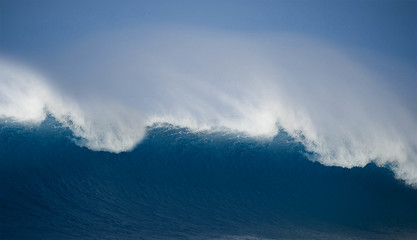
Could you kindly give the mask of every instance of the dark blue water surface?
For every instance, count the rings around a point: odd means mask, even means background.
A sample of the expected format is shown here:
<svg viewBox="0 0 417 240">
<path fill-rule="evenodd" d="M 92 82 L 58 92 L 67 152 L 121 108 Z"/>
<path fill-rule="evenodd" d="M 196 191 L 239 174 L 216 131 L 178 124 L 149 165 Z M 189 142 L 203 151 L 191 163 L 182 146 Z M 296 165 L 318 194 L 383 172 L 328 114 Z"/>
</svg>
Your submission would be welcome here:
<svg viewBox="0 0 417 240">
<path fill-rule="evenodd" d="M 305 149 L 282 131 L 271 141 L 256 140 L 235 134 L 217 133 L 193 133 L 187 130 L 166 125 L 148 129 L 147 137 L 131 152 L 116 154 L 105 152 L 95 152 L 75 144 L 70 131 L 62 127 L 49 117 L 40 127 L 30 127 L 4 122 L 0 124 L 0 239 L 7 239 L 341 239 L 417 239 L 417 191 L 395 178 L 390 170 L 370 164 L 363 168 L 346 169 L 338 167 L 327 167 L 307 159 Z"/>
</svg>

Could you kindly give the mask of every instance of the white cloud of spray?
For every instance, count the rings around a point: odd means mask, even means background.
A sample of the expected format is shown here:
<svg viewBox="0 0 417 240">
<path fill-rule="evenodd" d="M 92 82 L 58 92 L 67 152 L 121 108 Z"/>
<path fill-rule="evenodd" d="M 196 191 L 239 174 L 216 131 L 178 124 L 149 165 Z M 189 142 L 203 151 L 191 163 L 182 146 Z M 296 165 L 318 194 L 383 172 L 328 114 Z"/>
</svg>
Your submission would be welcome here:
<svg viewBox="0 0 417 240">
<path fill-rule="evenodd" d="M 342 51 L 314 40 L 288 35 L 258 34 L 253 36 L 221 32 L 186 29 L 142 31 L 123 31 L 93 38 L 59 54 L 44 70 L 50 74 L 53 86 L 65 94 L 58 94 L 47 86 L 29 82 L 21 71 L 11 71 L 14 79 L 19 79 L 21 86 L 15 88 L 15 80 L 2 83 L 1 95 L 7 100 L 2 102 L 1 115 L 23 120 L 43 118 L 45 107 L 61 121 L 70 125 L 75 134 L 84 138 L 91 149 L 118 152 L 132 149 L 143 136 L 145 124 L 150 125 L 156 122 L 166 122 L 195 129 L 231 130 L 244 132 L 251 136 L 273 137 L 277 132 L 277 124 L 305 145 L 307 149 L 318 154 L 317 160 L 324 164 L 348 167 L 363 166 L 372 161 L 380 165 L 390 165 L 398 177 L 413 185 L 417 184 L 417 121 L 414 97 L 399 89 L 415 88 L 415 83 L 407 79 L 385 79 L 378 74 L 348 57 Z M 402 88 L 388 87 L 393 80 L 399 85 L 410 84 Z M 24 111 L 15 112 L 18 106 L 25 106 Z M 401 74 L 406 78 L 412 78 L 412 74 Z M 65 96 L 72 101 L 57 100 Z M 117 106 L 110 107 L 113 101 L 119 102 Z M 22 91 L 14 92 L 23 86 Z M 31 102 L 30 106 L 24 102 Z"/>
<path fill-rule="evenodd" d="M 17 121 L 30 124 L 38 124 L 44 120 L 48 113 L 52 115 L 65 126 L 70 128 L 76 136 L 81 138 L 76 142 L 93 150 L 100 150 L 116 152 L 131 150 L 144 134 L 144 126 L 135 110 L 129 109 L 121 105 L 88 102 L 78 103 L 62 94 L 58 94 L 56 90 L 51 88 L 42 76 L 34 71 L 25 67 L 9 61 L 0 60 L 0 117 L 5 118 L 11 121 Z"/>
</svg>

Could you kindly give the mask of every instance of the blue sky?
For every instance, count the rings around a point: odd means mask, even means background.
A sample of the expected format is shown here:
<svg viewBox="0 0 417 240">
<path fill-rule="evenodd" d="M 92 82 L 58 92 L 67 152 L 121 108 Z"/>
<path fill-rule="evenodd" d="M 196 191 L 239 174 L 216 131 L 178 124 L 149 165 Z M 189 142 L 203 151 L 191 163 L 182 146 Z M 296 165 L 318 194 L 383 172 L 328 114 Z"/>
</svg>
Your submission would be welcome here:
<svg viewBox="0 0 417 240">
<path fill-rule="evenodd" d="M 180 25 L 251 33 L 268 32 L 300 34 L 320 39 L 342 47 L 362 49 L 391 57 L 415 65 L 417 61 L 417 1 L 355 1 L 351 0 L 341 1 L 203 1 L 77 1 L 13 0 L 0 0 L 0 51 L 12 54 L 36 59 L 54 52 L 95 33 L 140 25 Z"/>
</svg>

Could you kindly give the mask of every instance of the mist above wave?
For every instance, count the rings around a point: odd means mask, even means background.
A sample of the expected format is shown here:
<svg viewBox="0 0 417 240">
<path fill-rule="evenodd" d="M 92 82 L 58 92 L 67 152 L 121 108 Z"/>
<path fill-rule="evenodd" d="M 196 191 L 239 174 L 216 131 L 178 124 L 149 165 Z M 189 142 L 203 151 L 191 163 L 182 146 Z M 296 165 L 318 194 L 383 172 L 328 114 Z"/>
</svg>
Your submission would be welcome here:
<svg viewBox="0 0 417 240">
<path fill-rule="evenodd" d="M 403 79 L 391 79 L 375 73 L 373 69 L 361 65 L 341 50 L 318 41 L 297 36 L 285 35 L 259 34 L 255 36 L 232 33 L 179 28 L 180 29 L 130 30 L 93 37 L 62 52 L 42 69 L 50 75 L 49 83 L 25 70 L 12 67 L 6 61 L 2 62 L 0 115 L 20 121 L 43 121 L 47 110 L 61 122 L 69 126 L 75 135 L 84 139 L 83 144 L 92 149 L 118 152 L 132 149 L 143 138 L 145 126 L 160 122 L 166 122 L 196 130 L 240 131 L 252 136 L 269 138 L 277 134 L 279 126 L 306 146 L 307 150 L 317 153 L 317 160 L 324 164 L 348 167 L 363 166 L 372 161 L 380 165 L 389 165 L 395 172 L 397 176 L 411 184 L 417 184 L 417 121 L 414 97 L 400 90 L 414 88 L 415 84 L 408 79 L 413 75 L 402 74 Z M 394 81 L 403 87 L 395 88 L 390 85 Z"/>
<path fill-rule="evenodd" d="M 144 125 L 136 111 L 114 103 L 78 102 L 64 94 L 60 94 L 47 83 L 44 77 L 32 70 L 12 62 L 0 60 L 0 117 L 5 118 L 11 121 L 16 121 L 28 124 L 38 124 L 46 118 L 47 114 L 51 114 L 54 118 L 65 126 L 70 128 L 75 136 L 80 138 L 77 142 L 93 150 L 117 152 L 131 150 L 144 135 Z"/>
</svg>

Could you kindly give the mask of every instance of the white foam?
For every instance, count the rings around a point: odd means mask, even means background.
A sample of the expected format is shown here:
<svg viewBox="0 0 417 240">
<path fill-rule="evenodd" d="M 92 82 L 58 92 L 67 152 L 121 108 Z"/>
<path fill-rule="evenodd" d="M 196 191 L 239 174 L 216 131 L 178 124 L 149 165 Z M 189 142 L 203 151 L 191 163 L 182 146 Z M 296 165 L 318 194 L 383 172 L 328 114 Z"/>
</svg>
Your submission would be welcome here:
<svg viewBox="0 0 417 240">
<path fill-rule="evenodd" d="M 93 38 L 64 52 L 58 53 L 62 62 L 54 60 L 48 69 L 57 88 L 72 100 L 61 100 L 62 94 L 58 95 L 44 84 L 33 83 L 23 70 L 11 70 L 5 74 L 2 66 L 2 96 L 1 115 L 21 120 L 42 120 L 45 115 L 45 106 L 61 121 L 70 125 L 75 134 L 86 139 L 85 145 L 92 149 L 118 152 L 132 149 L 143 136 L 143 126 L 159 122 L 167 122 L 197 130 L 226 129 L 244 132 L 252 136 L 271 137 L 278 133 L 278 125 L 300 141 L 311 151 L 318 153 L 317 160 L 324 164 L 347 167 L 363 166 L 372 161 L 380 165 L 390 165 L 398 177 L 413 185 L 417 184 L 417 123 L 415 98 L 389 86 L 393 79 L 385 79 L 336 48 L 317 41 L 298 36 L 259 34 L 255 37 L 231 33 L 185 29 L 170 31 L 162 30 L 155 31 L 130 31 Z M 111 107 L 107 104 L 94 104 L 84 99 L 106 99 L 110 102 L 118 101 L 119 105 Z M 412 82 L 396 78 L 396 84 L 405 85 L 403 89 L 416 87 Z M 21 106 L 23 110 L 16 112 Z"/>
<path fill-rule="evenodd" d="M 76 143 L 86 146 L 92 150 L 103 151 L 117 152 L 132 150 L 144 135 L 144 125 L 139 115 L 135 110 L 129 109 L 124 106 L 106 102 L 98 103 L 87 102 L 79 103 L 58 93 L 49 86 L 46 81 L 41 75 L 26 67 L 4 60 L 0 60 L 0 117 L 26 123 L 37 124 L 43 121 L 48 113 L 52 114 L 59 122 L 68 127 L 73 131 L 74 135 L 82 139 Z"/>
</svg>

